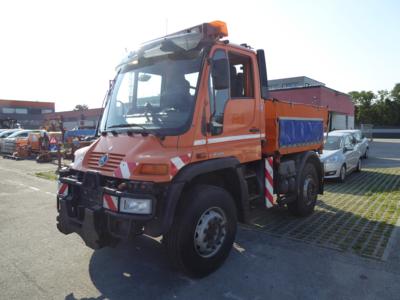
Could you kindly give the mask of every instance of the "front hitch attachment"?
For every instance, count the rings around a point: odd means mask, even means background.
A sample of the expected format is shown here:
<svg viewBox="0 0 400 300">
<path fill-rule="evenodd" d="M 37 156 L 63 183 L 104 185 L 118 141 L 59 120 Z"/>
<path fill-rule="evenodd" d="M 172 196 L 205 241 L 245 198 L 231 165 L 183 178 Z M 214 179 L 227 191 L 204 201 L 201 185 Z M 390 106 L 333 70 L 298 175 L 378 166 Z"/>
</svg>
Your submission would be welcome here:
<svg viewBox="0 0 400 300">
<path fill-rule="evenodd" d="M 68 213 L 70 211 L 69 207 L 70 205 L 68 200 L 59 199 L 59 214 L 57 217 L 57 227 L 59 231 L 67 235 L 74 232 L 78 234 L 83 240 L 87 246 L 93 249 L 99 249 L 106 246 L 114 246 L 118 243 L 118 239 L 111 236 L 102 230 L 103 225 L 103 221 L 101 217 L 101 212 L 85 208 L 84 219 L 81 221 L 73 217 L 70 217 Z"/>
</svg>

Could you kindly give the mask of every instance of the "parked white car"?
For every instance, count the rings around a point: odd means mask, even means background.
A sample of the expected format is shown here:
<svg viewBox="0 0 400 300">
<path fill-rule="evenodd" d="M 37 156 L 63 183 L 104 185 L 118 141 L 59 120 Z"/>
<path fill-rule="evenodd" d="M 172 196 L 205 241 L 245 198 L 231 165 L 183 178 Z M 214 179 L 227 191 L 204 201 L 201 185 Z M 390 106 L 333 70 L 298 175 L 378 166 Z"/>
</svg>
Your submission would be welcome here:
<svg viewBox="0 0 400 300">
<path fill-rule="evenodd" d="M 323 153 L 319 157 L 324 164 L 325 174 L 325 178 L 333 178 L 337 179 L 341 182 L 345 181 L 347 175 L 353 171 L 361 171 L 361 154 L 356 145 L 355 138 L 350 133 L 334 131 L 328 134 L 325 138 Z"/>
<path fill-rule="evenodd" d="M 355 148 L 356 148 L 360 151 L 362 159 L 363 158 L 368 158 L 369 150 L 369 143 L 367 138 L 362 134 L 361 130 L 337 130 L 331 132 L 340 132 L 349 133 L 356 139 L 357 143 Z"/>
<path fill-rule="evenodd" d="M 16 148 L 16 143 L 18 139 L 27 139 L 29 134 L 30 131 L 31 133 L 31 130 L 20 130 L 13 133 L 3 140 L 1 148 L 1 152 L 7 154 L 11 154 L 15 152 Z"/>
<path fill-rule="evenodd" d="M 5 130 L 1 132 L 0 133 L 0 152 L 2 152 L 2 150 L 5 139 L 11 135 L 16 132 L 21 131 L 21 129 L 7 129 L 9 130 Z"/>
</svg>

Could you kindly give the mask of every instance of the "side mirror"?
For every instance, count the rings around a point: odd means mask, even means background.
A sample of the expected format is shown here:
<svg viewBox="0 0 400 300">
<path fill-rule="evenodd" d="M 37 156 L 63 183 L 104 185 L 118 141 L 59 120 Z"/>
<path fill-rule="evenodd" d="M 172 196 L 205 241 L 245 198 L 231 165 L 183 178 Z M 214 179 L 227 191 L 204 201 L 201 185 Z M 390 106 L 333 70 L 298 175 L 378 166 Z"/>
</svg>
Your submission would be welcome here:
<svg viewBox="0 0 400 300">
<path fill-rule="evenodd" d="M 344 149 L 343 153 L 344 151 L 344 153 L 349 151 L 353 151 L 355 149 L 352 147 L 346 147 L 345 145 Z"/>
<path fill-rule="evenodd" d="M 229 87 L 229 80 L 228 73 L 229 67 L 228 60 L 226 59 L 219 59 L 217 60 L 213 60 L 211 65 L 212 69 L 212 75 L 213 85 L 215 90 L 219 90 L 228 89 Z"/>
</svg>

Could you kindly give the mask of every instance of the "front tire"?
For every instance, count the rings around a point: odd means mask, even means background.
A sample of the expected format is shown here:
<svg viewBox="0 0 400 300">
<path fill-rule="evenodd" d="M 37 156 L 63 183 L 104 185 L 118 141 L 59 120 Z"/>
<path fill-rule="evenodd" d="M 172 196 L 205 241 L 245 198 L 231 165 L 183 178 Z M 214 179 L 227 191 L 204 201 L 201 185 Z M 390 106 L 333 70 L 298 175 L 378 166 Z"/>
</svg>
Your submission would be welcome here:
<svg viewBox="0 0 400 300">
<path fill-rule="evenodd" d="M 304 168 L 302 174 L 300 178 L 299 193 L 297 197 L 296 201 L 288 203 L 288 208 L 290 212 L 294 215 L 299 216 L 308 216 L 314 211 L 317 199 L 319 188 L 319 182 L 317 172 L 315 166 L 311 163 L 307 163 Z"/>
<path fill-rule="evenodd" d="M 229 193 L 221 188 L 209 185 L 198 185 L 187 192 L 175 216 L 174 221 L 170 230 L 164 237 L 164 241 L 169 255 L 175 266 L 191 277 L 204 277 L 219 268 L 228 256 L 233 244 L 236 235 L 237 225 L 236 207 L 233 199 Z"/>
<path fill-rule="evenodd" d="M 362 163 L 361 158 L 359 158 L 355 172 L 356 171 L 357 172 L 361 172 L 362 167 Z"/>
<path fill-rule="evenodd" d="M 338 180 L 340 183 L 344 183 L 346 179 L 346 166 L 344 165 L 343 164 L 340 170 L 340 173 L 338 179 Z"/>
</svg>

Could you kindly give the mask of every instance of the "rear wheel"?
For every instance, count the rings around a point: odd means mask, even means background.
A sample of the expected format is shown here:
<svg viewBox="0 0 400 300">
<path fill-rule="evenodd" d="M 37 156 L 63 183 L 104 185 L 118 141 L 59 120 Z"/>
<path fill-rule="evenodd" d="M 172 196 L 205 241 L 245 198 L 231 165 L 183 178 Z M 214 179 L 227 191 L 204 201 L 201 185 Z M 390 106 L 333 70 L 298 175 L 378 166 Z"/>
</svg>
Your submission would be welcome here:
<svg viewBox="0 0 400 300">
<path fill-rule="evenodd" d="M 367 159 L 368 157 L 369 152 L 368 154 L 369 151 L 369 148 L 366 148 L 366 151 L 363 157 L 363 158 Z"/>
<path fill-rule="evenodd" d="M 310 214 L 314 211 L 315 206 L 319 189 L 319 182 L 317 174 L 315 167 L 312 163 L 307 163 L 304 168 L 300 179 L 299 194 L 297 197 L 296 201 L 288 203 L 288 208 L 291 213 L 298 216 L 306 216 Z"/>
<path fill-rule="evenodd" d="M 188 275 L 194 277 L 202 277 L 208 275 L 219 267 L 225 260 L 229 254 L 235 238 L 237 225 L 236 209 L 234 201 L 229 193 L 223 189 L 218 187 L 207 185 L 197 185 L 188 192 L 181 206 L 178 210 L 173 224 L 170 230 L 164 237 L 164 241 L 169 255 L 174 264 L 181 270 Z"/>
</svg>

